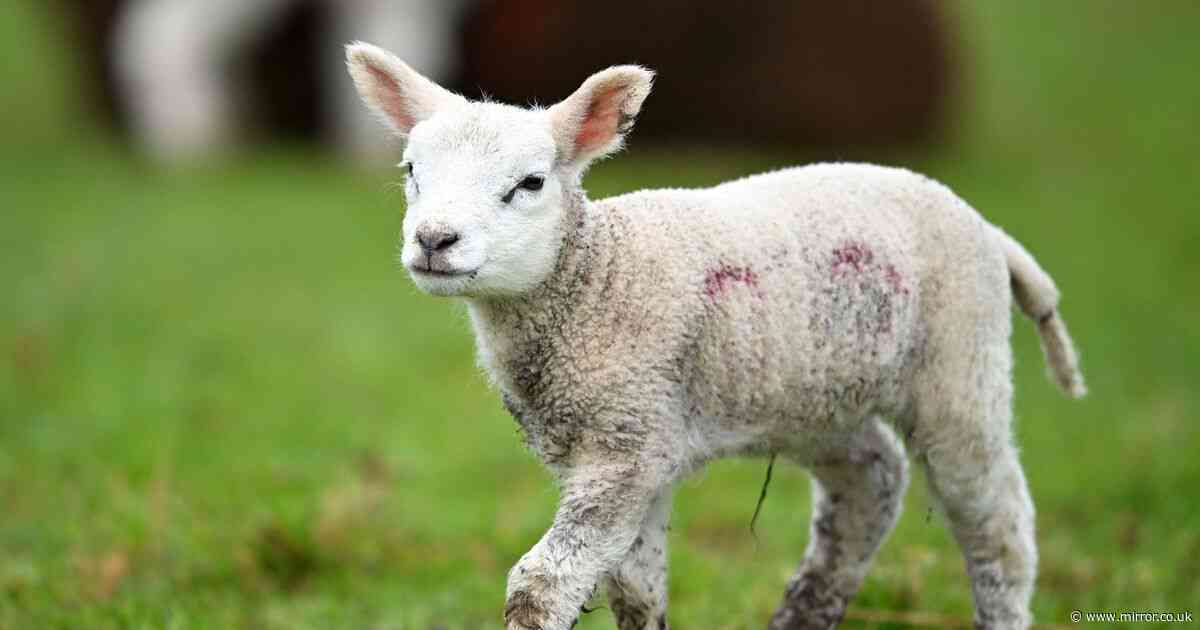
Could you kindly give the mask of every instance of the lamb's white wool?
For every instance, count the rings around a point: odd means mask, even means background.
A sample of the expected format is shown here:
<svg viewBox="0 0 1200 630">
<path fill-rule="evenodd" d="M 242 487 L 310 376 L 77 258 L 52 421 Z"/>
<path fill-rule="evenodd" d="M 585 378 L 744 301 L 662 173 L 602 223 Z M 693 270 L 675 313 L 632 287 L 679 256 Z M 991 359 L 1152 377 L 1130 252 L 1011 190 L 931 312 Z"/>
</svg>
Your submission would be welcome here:
<svg viewBox="0 0 1200 630">
<path fill-rule="evenodd" d="M 564 102 L 545 110 L 464 101 L 434 87 L 383 51 L 359 43 L 349 49 L 350 66 L 364 97 L 407 142 L 403 166 L 410 169 L 403 260 L 422 290 L 466 298 L 483 364 L 534 451 L 558 476 L 563 497 L 552 527 L 510 572 L 504 615 L 508 629 L 566 630 L 599 584 L 604 583 L 621 629 L 666 629 L 665 538 L 672 484 L 716 457 L 778 453 L 813 471 L 813 520 L 807 552 L 770 626 L 778 630 L 835 626 L 898 514 L 908 476 L 904 445 L 917 452 L 966 557 L 981 628 L 1025 628 L 1036 565 L 1032 505 L 1011 439 L 1010 306 L 1014 290 L 1024 312 L 1037 319 L 1055 378 L 1071 393 L 1083 393 L 1075 356 L 1056 307 L 1058 291 L 1028 253 L 943 186 L 905 170 L 858 164 L 823 164 L 754 176 L 704 190 L 648 190 L 593 202 L 581 190 L 581 177 L 589 162 L 619 148 L 650 87 L 651 74 L 635 67 L 612 68 L 594 76 Z"/>
</svg>

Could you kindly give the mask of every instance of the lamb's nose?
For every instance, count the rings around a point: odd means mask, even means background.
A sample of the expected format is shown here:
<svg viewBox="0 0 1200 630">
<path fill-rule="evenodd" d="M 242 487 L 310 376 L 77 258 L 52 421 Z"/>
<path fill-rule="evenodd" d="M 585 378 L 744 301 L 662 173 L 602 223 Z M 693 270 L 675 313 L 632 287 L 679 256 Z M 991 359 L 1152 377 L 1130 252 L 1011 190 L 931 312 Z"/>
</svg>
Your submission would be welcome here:
<svg viewBox="0 0 1200 630">
<path fill-rule="evenodd" d="M 417 234 L 417 239 L 426 256 L 431 256 L 436 253 L 444 251 L 452 245 L 460 240 L 460 236 L 458 233 L 442 229 L 432 229 L 430 230 L 420 230 Z"/>
</svg>

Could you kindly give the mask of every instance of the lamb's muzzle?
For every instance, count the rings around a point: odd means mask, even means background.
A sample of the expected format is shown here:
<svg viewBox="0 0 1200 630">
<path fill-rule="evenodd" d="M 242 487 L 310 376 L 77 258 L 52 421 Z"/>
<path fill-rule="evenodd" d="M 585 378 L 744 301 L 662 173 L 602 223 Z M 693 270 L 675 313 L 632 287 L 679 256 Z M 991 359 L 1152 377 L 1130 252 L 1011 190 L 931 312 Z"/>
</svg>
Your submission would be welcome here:
<svg viewBox="0 0 1200 630">
<path fill-rule="evenodd" d="M 426 257 L 432 257 L 434 254 L 442 252 L 449 247 L 459 241 L 461 237 L 458 233 L 443 229 L 418 229 L 416 237 Z"/>
</svg>

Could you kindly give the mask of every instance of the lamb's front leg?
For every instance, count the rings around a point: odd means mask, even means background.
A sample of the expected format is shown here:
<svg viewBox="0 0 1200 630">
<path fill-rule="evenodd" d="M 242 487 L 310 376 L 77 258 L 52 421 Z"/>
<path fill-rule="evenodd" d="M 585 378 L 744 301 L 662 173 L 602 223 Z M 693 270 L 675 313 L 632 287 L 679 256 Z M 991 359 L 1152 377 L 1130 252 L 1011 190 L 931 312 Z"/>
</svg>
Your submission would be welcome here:
<svg viewBox="0 0 1200 630">
<path fill-rule="evenodd" d="M 552 527 L 509 573 L 505 616 L 507 630 L 567 630 L 573 626 L 583 606 L 592 595 L 601 577 L 615 568 L 631 549 L 653 501 L 670 482 L 669 473 L 661 465 L 623 453 L 613 459 L 630 460 L 619 462 L 597 462 L 573 468 L 564 475 L 560 503 Z"/>
</svg>

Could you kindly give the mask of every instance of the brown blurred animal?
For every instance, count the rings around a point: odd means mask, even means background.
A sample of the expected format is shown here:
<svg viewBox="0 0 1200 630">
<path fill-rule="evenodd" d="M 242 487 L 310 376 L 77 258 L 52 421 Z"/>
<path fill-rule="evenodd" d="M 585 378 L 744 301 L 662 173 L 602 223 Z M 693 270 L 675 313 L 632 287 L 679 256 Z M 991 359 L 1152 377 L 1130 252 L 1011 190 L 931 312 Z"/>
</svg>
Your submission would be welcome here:
<svg viewBox="0 0 1200 630">
<path fill-rule="evenodd" d="M 685 0 L 608 0 L 602 3 L 549 0 L 508 0 L 479 4 L 463 28 L 464 76 L 452 86 L 469 95 L 482 89 L 503 102 L 525 102 L 532 95 L 541 103 L 555 102 L 573 91 L 579 79 L 598 67 L 637 62 L 658 69 L 660 78 L 655 87 L 656 106 L 639 120 L 639 133 L 658 137 L 799 145 L 885 144 L 926 139 L 943 127 L 958 72 L 951 62 L 954 24 L 945 4 L 924 0 L 820 2 L 752 2 L 734 6 L 725 2 Z"/>
</svg>

